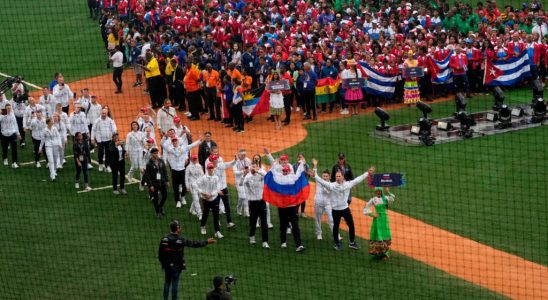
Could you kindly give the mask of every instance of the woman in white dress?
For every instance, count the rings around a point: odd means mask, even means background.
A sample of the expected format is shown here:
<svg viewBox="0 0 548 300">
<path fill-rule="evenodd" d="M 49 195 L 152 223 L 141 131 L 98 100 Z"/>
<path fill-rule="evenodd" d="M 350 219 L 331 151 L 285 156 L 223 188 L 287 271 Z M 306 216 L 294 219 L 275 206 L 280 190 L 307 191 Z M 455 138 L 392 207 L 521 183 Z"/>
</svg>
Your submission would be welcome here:
<svg viewBox="0 0 548 300">
<path fill-rule="evenodd" d="M 274 117 L 275 125 L 278 130 L 282 128 L 280 117 L 283 111 L 284 106 L 283 97 L 282 91 L 270 91 L 270 100 L 269 98 L 270 109 L 269 111 L 270 115 Z M 267 80 L 267 86 L 269 81 L 278 81 L 280 79 L 279 75 L 277 71 L 273 71 L 270 80 Z"/>
</svg>

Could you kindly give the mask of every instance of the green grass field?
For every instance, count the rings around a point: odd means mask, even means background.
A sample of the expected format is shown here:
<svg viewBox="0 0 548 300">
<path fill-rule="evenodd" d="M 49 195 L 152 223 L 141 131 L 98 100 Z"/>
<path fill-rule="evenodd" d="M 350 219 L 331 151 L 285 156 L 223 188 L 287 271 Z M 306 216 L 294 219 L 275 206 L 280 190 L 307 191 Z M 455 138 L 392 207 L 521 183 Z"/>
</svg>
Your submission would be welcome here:
<svg viewBox="0 0 548 300">
<path fill-rule="evenodd" d="M 184 234 L 192 238 L 200 238 L 197 222 L 187 214 L 187 209 L 175 210 L 171 193 L 167 203 L 168 220 L 156 220 L 146 194 L 138 191 L 136 185 L 128 186 L 129 196 L 115 198 L 109 189 L 76 195 L 73 184 L 74 167 L 70 158 L 68 163 L 56 183 L 52 184 L 45 169 L 37 170 L 31 164 L 14 171 L 0 165 L 0 242 L 0 299 L 154 299 L 161 295 L 163 275 L 156 257 L 159 238 L 167 232 L 170 218 L 182 219 Z M 408 147 L 395 144 L 369 136 L 378 120 L 374 114 L 306 125 L 309 134 L 306 140 L 286 151 L 293 157 L 300 150 L 319 159 L 321 167 L 331 168 L 339 151 L 344 151 L 357 174 L 374 164 L 380 172 L 403 172 L 407 174 L 408 187 L 395 189 L 399 199 L 391 209 L 485 244 L 544 265 L 548 264 L 547 159 L 548 134 L 545 127 L 428 147 Z M 389 263 L 374 262 L 366 252 L 367 241 L 359 240 L 362 250 L 355 252 L 346 248 L 340 252 L 334 251 L 324 228 L 324 241 L 315 241 L 313 219 L 301 219 L 303 240 L 308 249 L 302 254 L 296 254 L 289 235 L 289 249 L 280 250 L 278 229 L 270 230 L 270 251 L 247 245 L 245 218 L 236 217 L 237 230 L 222 230 L 226 237 L 219 243 L 204 249 L 186 249 L 187 269 L 180 280 L 184 299 L 199 299 L 210 287 L 212 277 L 217 274 L 234 274 L 239 279 L 233 293 L 236 299 L 352 299 L 377 298 L 410 299 L 459 299 L 500 298 L 500 296 L 397 253 Z M 41 85 L 49 83 L 55 71 L 63 71 L 68 82 L 105 73 L 105 56 L 97 22 L 88 19 L 86 1 L 22 1 L 0 2 L 0 33 L 4 42 L 0 50 L 0 72 L 24 75 L 26 80 Z M 415 122 L 420 113 L 414 107 L 389 112 L 392 125 Z M 470 100 L 468 111 L 488 110 L 492 103 L 491 96 Z M 433 104 L 433 118 L 448 116 L 454 111 L 454 103 Z M 508 103 L 528 103 L 531 96 L 530 91 L 515 91 L 507 94 Z M 91 171 L 91 187 L 108 186 L 110 175 Z M 368 200 L 373 194 L 362 185 L 355 195 Z M 20 162 L 32 162 L 31 149 L 20 152 Z M 273 208 L 273 223 L 278 225 L 277 214 Z"/>
</svg>

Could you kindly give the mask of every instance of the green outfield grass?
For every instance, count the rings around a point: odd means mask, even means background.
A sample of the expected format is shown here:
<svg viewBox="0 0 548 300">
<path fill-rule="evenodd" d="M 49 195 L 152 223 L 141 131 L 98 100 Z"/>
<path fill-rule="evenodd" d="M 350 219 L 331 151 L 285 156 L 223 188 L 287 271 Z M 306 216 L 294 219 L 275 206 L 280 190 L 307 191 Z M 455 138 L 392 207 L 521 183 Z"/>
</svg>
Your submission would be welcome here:
<svg viewBox="0 0 548 300">
<path fill-rule="evenodd" d="M 73 0 L 65 1 L 45 0 L 39 1 L 20 0 L 16 1 L 0 1 L 0 18 L 3 22 L 0 26 L 0 35 L 2 39 L 2 47 L 0 47 L 0 72 L 10 75 L 22 74 L 27 81 L 39 85 L 47 85 L 53 78 L 54 72 L 63 72 L 67 81 L 72 81 L 109 72 L 106 68 L 106 56 L 98 22 L 89 18 L 86 1 Z"/>
<path fill-rule="evenodd" d="M 376 165 L 379 172 L 402 172 L 406 174 L 408 186 L 397 189 L 398 203 L 392 209 L 480 242 L 542 264 L 548 265 L 548 228 L 545 221 L 548 217 L 546 206 L 548 177 L 546 172 L 547 160 L 548 133 L 545 127 L 426 147 L 404 146 L 370 136 L 379 120 L 373 113 L 342 120 L 307 124 L 309 136 L 300 144 L 286 151 L 294 157 L 299 151 L 318 157 L 322 168 L 331 168 L 336 161 L 336 154 L 340 151 L 346 152 L 348 161 L 357 173 L 365 171 L 371 165 Z M 415 123 L 420 114 L 418 109 L 412 107 L 389 112 L 391 117 L 389 124 Z M 489 110 L 492 105 L 492 96 L 481 96 L 469 101 L 468 111 Z M 431 118 L 449 117 L 455 109 L 453 101 L 432 105 L 434 111 Z M 527 90 L 507 91 L 507 102 L 511 104 L 530 102 L 531 92 Z M 363 186 L 357 190 L 357 196 L 368 200 L 373 193 Z"/>
<path fill-rule="evenodd" d="M 16 170 L 1 167 L 0 205 L 3 228 L 0 235 L 2 246 L 0 258 L 0 272 L 2 279 L 0 298 L 35 299 L 152 299 L 161 297 L 163 277 L 157 258 L 157 249 L 160 237 L 167 232 L 169 220 L 175 218 L 183 220 L 183 233 L 190 238 L 201 238 L 195 217 L 188 216 L 187 208 L 175 210 L 171 191 L 166 205 L 169 218 L 162 220 L 155 219 L 153 208 L 145 192 L 139 192 L 136 185 L 128 185 L 129 196 L 114 196 L 110 189 L 80 194 L 76 194 L 73 184 L 74 168 L 72 159 L 68 158 L 68 162 L 55 183 L 49 181 L 47 170 L 28 165 Z M 291 236 L 287 239 L 290 247 L 284 250 L 279 248 L 279 229 L 269 230 L 271 250 L 265 251 L 259 245 L 248 246 L 246 218 L 236 216 L 237 229 L 224 231 L 225 239 L 204 249 L 186 249 L 188 269 L 181 278 L 184 299 L 200 299 L 209 288 L 212 277 L 216 274 L 234 274 L 238 279 L 234 292 L 235 299 L 333 299 L 340 297 L 347 299 L 363 299 L 364 295 L 397 299 L 444 298 L 466 299 L 475 298 L 496 298 L 501 296 L 475 286 L 404 256 L 396 253 L 388 264 L 372 260 L 367 252 L 367 241 L 359 239 L 362 250 L 353 251 L 345 247 L 341 252 L 334 251 L 325 227 L 323 241 L 315 241 L 313 218 L 301 219 L 303 241 L 308 250 L 301 254 L 295 253 Z M 90 175 L 92 187 L 107 186 L 110 181 L 110 175 L 93 170 Z M 29 148 L 22 151 L 21 162 L 32 161 Z M 279 225 L 276 209 L 272 209 L 272 222 Z M 231 186 L 231 200 L 236 198 Z"/>
</svg>

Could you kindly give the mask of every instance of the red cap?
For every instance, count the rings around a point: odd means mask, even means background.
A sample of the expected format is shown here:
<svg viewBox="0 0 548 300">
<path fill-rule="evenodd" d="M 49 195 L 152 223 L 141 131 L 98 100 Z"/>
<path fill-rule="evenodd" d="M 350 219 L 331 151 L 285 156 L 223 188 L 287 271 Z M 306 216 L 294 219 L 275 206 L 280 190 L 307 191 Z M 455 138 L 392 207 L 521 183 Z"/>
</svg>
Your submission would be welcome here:
<svg viewBox="0 0 548 300">
<path fill-rule="evenodd" d="M 196 154 L 191 154 L 190 158 L 193 159 L 197 159 L 198 157 L 198 155 Z"/>
<path fill-rule="evenodd" d="M 288 155 L 287 154 L 283 154 L 280 156 L 280 160 L 288 160 Z"/>
<path fill-rule="evenodd" d="M 216 161 L 218 158 L 218 156 L 214 154 L 211 154 L 208 159 L 211 161 Z"/>
<path fill-rule="evenodd" d="M 207 169 L 214 169 L 214 167 L 213 163 L 208 163 L 207 165 Z"/>
<path fill-rule="evenodd" d="M 147 143 L 154 144 L 154 142 L 155 142 L 153 138 L 148 138 L 147 141 Z"/>
<path fill-rule="evenodd" d="M 91 95 L 91 98 L 99 98 L 95 95 Z"/>
<path fill-rule="evenodd" d="M 142 107 L 141 110 L 143 112 L 147 112 L 148 110 L 148 108 L 146 107 Z"/>
<path fill-rule="evenodd" d="M 173 136 L 171 139 L 171 141 L 177 141 L 178 139 L 178 137 L 177 136 Z"/>
<path fill-rule="evenodd" d="M 180 117 L 177 116 L 173 118 L 174 123 L 180 123 L 181 120 Z"/>
<path fill-rule="evenodd" d="M 285 172 L 290 172 L 290 170 L 291 170 L 289 165 L 283 165 L 282 167 L 282 171 Z"/>
</svg>

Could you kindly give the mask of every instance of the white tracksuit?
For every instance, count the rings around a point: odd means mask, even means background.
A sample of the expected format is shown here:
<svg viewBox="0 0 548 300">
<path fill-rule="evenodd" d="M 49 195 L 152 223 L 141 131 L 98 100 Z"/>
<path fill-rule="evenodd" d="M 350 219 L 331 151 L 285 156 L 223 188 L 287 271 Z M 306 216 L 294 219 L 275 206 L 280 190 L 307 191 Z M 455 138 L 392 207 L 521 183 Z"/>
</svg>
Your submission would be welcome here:
<svg viewBox="0 0 548 300">
<path fill-rule="evenodd" d="M 140 170 L 145 168 L 145 165 L 142 165 L 142 160 L 141 160 L 144 147 L 144 133 L 140 131 L 132 131 L 127 134 L 126 139 L 126 147 L 130 161 L 131 166 L 128 172 L 128 177 L 130 180 L 133 179 L 133 175 L 135 171 L 139 172 Z"/>
<path fill-rule="evenodd" d="M 237 212 L 240 215 L 244 215 L 245 217 L 249 217 L 249 211 L 248 200 L 246 196 L 246 189 L 244 186 L 244 176 L 243 176 L 245 168 L 251 166 L 251 160 L 247 157 L 242 160 L 237 160 L 236 164 L 233 167 L 233 171 L 235 179 L 235 184 L 237 191 L 238 195 Z"/>
<path fill-rule="evenodd" d="M 200 220 L 202 216 L 202 209 L 200 203 L 200 199 L 197 187 L 195 185 L 197 181 L 200 177 L 204 176 L 204 172 L 201 165 L 198 163 L 191 163 L 185 168 L 185 183 L 186 187 L 190 190 L 192 197 L 192 203 L 190 207 L 190 213 L 196 215 Z"/>
<path fill-rule="evenodd" d="M 57 167 L 61 165 L 62 161 L 60 156 L 61 140 L 61 136 L 55 125 L 50 128 L 46 127 L 43 131 L 40 147 L 41 150 L 45 146 L 46 155 L 48 159 L 48 165 L 50 173 L 50 177 L 53 181 L 57 175 L 56 173 Z"/>
<path fill-rule="evenodd" d="M 321 226 L 323 213 L 325 213 L 327 217 L 328 224 L 331 231 L 333 230 L 333 221 L 331 203 L 330 204 L 331 191 L 319 184 L 317 184 L 316 187 L 315 201 L 314 205 L 315 215 L 315 221 L 316 235 L 322 235 L 322 230 Z"/>
</svg>

